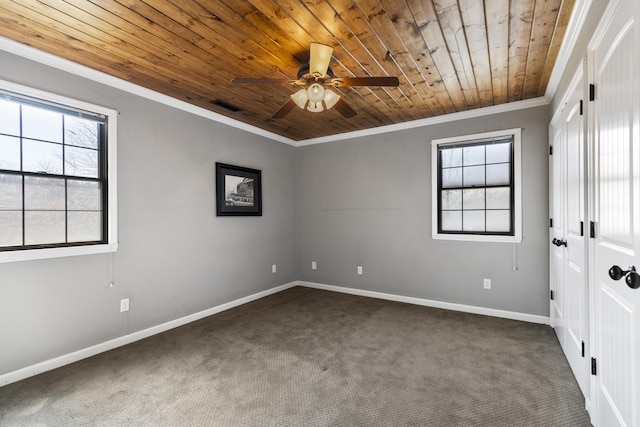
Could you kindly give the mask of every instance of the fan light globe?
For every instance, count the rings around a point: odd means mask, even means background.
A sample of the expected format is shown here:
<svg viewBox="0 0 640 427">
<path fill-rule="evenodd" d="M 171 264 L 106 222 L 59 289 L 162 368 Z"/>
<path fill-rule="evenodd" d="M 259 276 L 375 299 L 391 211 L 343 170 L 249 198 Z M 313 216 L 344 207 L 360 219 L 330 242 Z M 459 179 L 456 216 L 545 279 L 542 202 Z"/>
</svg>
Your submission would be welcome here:
<svg viewBox="0 0 640 427">
<path fill-rule="evenodd" d="M 296 104 L 299 108 L 304 109 L 306 105 L 309 98 L 308 97 L 306 89 L 302 89 L 292 95 L 291 96 L 292 99 Z"/>
<path fill-rule="evenodd" d="M 310 102 L 312 102 L 317 103 L 322 101 L 324 97 L 325 93 L 325 89 L 324 88 L 321 84 L 317 83 L 313 83 L 308 87 L 307 92 L 308 98 Z"/>
<path fill-rule="evenodd" d="M 340 96 L 334 92 L 330 90 L 325 90 L 324 101 L 326 108 L 329 109 L 333 107 L 340 99 Z"/>
</svg>

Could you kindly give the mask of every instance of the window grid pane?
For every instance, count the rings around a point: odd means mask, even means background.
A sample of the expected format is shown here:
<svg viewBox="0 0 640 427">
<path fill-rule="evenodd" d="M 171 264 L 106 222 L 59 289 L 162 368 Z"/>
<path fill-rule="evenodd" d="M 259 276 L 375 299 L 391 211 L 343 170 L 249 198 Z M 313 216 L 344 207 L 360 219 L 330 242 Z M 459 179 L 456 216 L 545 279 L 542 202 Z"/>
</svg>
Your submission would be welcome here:
<svg viewBox="0 0 640 427">
<path fill-rule="evenodd" d="M 25 245 L 42 245 L 59 243 L 66 241 L 65 230 L 65 211 L 27 211 L 24 213 L 25 235 Z"/>
<path fill-rule="evenodd" d="M 0 198 L 0 211 L 9 210 L 16 210 L 21 211 L 23 206 L 22 191 L 22 176 L 11 174 L 4 174 L 0 173 L 0 194 L 3 194 Z"/>
<path fill-rule="evenodd" d="M 514 231 L 512 214 L 513 206 L 513 165 L 512 160 L 513 142 L 511 138 L 507 140 L 479 142 L 438 147 L 439 159 L 439 232 L 445 233 L 470 234 L 513 235 Z"/>
<path fill-rule="evenodd" d="M 99 118 L 74 117 L 72 110 L 41 104 L 36 101 L 14 99 L 10 101 L 0 100 L 0 194 L 0 250 L 30 249 L 41 247 L 59 247 L 89 244 L 106 243 L 106 187 L 104 142 L 106 121 Z"/>
<path fill-rule="evenodd" d="M 511 143 L 499 143 L 497 144 L 491 144 L 486 146 L 486 164 L 505 163 L 510 163 L 511 159 Z"/>
<path fill-rule="evenodd" d="M 62 114 L 44 108 L 40 108 L 27 105 L 22 105 L 22 137 L 50 142 L 62 143 Z"/>
<path fill-rule="evenodd" d="M 26 211 L 49 210 L 65 211 L 65 180 L 57 178 L 37 177 L 28 176 L 24 178 L 24 208 Z"/>
<path fill-rule="evenodd" d="M 62 145 L 48 142 L 23 138 L 22 141 L 22 150 L 23 166 L 22 170 L 30 172 L 50 174 L 63 174 L 63 152 Z"/>
<path fill-rule="evenodd" d="M 20 104 L 10 101 L 0 100 L 0 134 L 4 134 L 14 136 L 20 136 Z"/>
<path fill-rule="evenodd" d="M 20 171 L 20 138 L 10 136 L 0 135 L 0 169 Z"/>
<path fill-rule="evenodd" d="M 70 211 L 67 213 L 68 241 L 70 242 L 93 241 L 100 240 L 102 231 L 101 223 L 102 217 L 102 212 L 86 212 Z"/>
<path fill-rule="evenodd" d="M 22 210 L 0 210 L 0 247 L 5 247 L 18 246 L 22 244 L 23 233 L 22 232 Z"/>
</svg>

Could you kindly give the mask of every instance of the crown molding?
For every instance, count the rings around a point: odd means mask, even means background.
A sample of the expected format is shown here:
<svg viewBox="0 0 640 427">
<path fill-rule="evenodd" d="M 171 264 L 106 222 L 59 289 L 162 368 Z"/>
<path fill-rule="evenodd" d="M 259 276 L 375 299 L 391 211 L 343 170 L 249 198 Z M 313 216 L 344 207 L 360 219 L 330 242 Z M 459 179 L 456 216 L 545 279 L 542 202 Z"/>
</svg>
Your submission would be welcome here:
<svg viewBox="0 0 640 427">
<path fill-rule="evenodd" d="M 539 97 L 530 99 L 465 111 L 406 122 L 362 130 L 299 141 L 295 145 L 299 147 L 309 145 L 331 142 L 342 141 L 348 139 L 370 136 L 386 133 L 405 130 L 472 118 L 481 117 L 501 113 L 530 108 L 547 105 L 550 103 L 550 99 L 543 97 Z"/>
<path fill-rule="evenodd" d="M 294 140 L 262 129 L 188 103 L 107 74 L 39 50 L 0 36 L 0 50 L 76 75 L 153 101 L 221 123 L 247 132 L 290 145 L 296 145 Z"/>
</svg>

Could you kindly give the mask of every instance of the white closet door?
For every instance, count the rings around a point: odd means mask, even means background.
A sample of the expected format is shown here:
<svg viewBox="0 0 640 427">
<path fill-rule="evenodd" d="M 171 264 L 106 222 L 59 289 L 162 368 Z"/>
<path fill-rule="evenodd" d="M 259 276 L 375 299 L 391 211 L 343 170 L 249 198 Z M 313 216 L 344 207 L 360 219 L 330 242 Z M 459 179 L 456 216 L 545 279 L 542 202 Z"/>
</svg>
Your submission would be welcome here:
<svg viewBox="0 0 640 427">
<path fill-rule="evenodd" d="M 565 117 L 566 141 L 566 209 L 565 227 L 566 231 L 565 264 L 565 340 L 563 349 L 584 396 L 589 397 L 589 366 L 587 354 L 588 342 L 588 304 L 587 297 L 588 293 L 586 249 L 588 233 L 588 227 L 585 228 L 585 149 L 586 143 L 584 126 L 585 124 L 582 105 L 582 97 L 584 90 L 582 78 L 570 98 L 566 108 L 567 112 Z"/>
<path fill-rule="evenodd" d="M 614 281 L 608 272 L 614 264 L 625 270 L 632 266 L 640 269 L 640 167 L 639 106 L 640 98 L 639 78 L 640 38 L 638 23 L 640 0 L 621 0 L 604 34 L 596 44 L 592 55 L 595 84 L 595 99 L 593 103 L 594 183 L 594 218 L 596 222 L 596 237 L 593 243 L 593 289 L 595 316 L 594 331 L 597 372 L 595 378 L 596 426 L 640 426 L 640 298 L 640 290 L 629 287 L 624 279 Z"/>
<path fill-rule="evenodd" d="M 585 162 L 586 150 L 584 110 L 582 100 L 585 88 L 582 65 L 572 83 L 570 95 L 559 116 L 551 125 L 553 152 L 551 159 L 551 177 L 550 184 L 553 225 L 551 236 L 551 286 L 554 293 L 551 305 L 553 324 L 561 346 L 580 387 L 585 397 L 589 397 L 589 366 L 587 354 L 588 344 L 588 287 L 586 271 L 586 260 L 585 213 L 586 209 L 585 192 Z"/>
</svg>

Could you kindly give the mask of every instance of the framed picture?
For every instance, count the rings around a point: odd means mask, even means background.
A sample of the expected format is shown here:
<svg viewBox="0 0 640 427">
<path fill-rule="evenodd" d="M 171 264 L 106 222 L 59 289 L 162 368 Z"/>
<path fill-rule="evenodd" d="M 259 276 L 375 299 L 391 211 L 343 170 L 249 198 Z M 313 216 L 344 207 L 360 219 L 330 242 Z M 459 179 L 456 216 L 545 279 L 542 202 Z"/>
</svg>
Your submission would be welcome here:
<svg viewBox="0 0 640 427">
<path fill-rule="evenodd" d="M 246 168 L 216 162 L 216 194 L 217 216 L 262 216 L 261 170 Z"/>
</svg>

